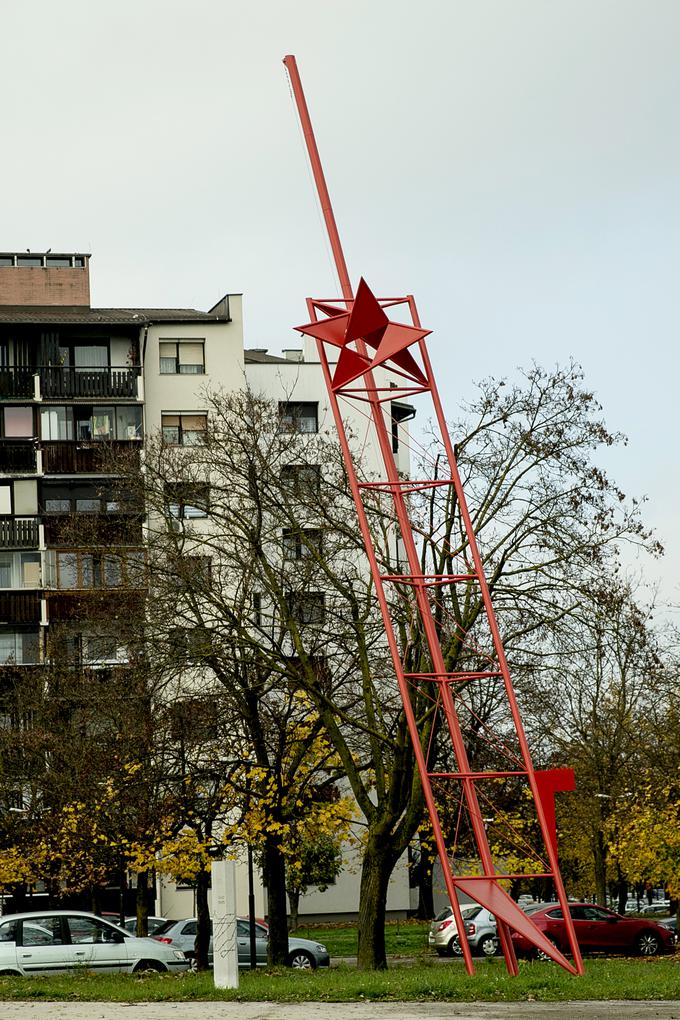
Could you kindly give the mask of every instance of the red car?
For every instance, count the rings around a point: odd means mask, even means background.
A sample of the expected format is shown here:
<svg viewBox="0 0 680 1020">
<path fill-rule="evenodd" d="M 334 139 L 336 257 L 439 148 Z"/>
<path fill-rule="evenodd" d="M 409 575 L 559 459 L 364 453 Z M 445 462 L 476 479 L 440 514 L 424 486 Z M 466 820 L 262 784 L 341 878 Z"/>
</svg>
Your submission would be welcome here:
<svg viewBox="0 0 680 1020">
<path fill-rule="evenodd" d="M 629 918 L 597 905 L 588 903 L 571 903 L 569 907 L 578 943 L 583 952 L 637 953 L 644 956 L 653 956 L 663 952 L 671 952 L 674 947 L 673 932 L 652 920 L 640 918 Z M 527 911 L 533 922 L 563 952 L 569 952 L 569 944 L 562 909 L 557 903 L 540 905 Z M 512 937 L 516 952 L 520 955 L 537 955 L 544 958 L 528 940 L 513 930 Z"/>
</svg>

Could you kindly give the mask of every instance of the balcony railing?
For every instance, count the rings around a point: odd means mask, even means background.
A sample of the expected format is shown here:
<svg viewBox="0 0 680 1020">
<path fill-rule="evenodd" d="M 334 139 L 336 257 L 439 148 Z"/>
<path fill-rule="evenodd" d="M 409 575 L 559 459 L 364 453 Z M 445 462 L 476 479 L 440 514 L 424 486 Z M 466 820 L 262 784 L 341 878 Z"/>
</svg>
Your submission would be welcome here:
<svg viewBox="0 0 680 1020">
<path fill-rule="evenodd" d="M 86 443 L 66 440 L 62 441 L 47 441 L 42 444 L 43 470 L 45 474 L 61 474 L 88 473 L 113 474 L 136 469 L 139 465 L 139 443 L 135 441 L 94 441 Z M 119 467 L 116 471 L 115 456 L 117 452 L 125 453 L 124 468 Z"/>
<path fill-rule="evenodd" d="M 0 400 L 5 399 L 27 398 L 33 400 L 34 392 L 34 380 L 35 370 L 31 368 L 11 366 L 2 366 L 0 370 Z"/>
<path fill-rule="evenodd" d="M 36 448 L 32 440 L 21 441 L 0 439 L 0 474 L 24 472 L 35 473 L 37 466 Z"/>
<path fill-rule="evenodd" d="M 48 516 L 44 517 L 45 541 L 47 546 L 52 547 L 141 545 L 143 539 L 141 515 L 103 515 L 78 513 L 74 515 L 62 515 Z"/>
<path fill-rule="evenodd" d="M 87 368 L 43 366 L 39 369 L 41 394 L 44 399 L 113 397 L 120 398 L 137 398 L 138 393 L 137 381 L 141 371 L 139 367 L 129 366 L 101 368 Z"/>
<path fill-rule="evenodd" d="M 15 592 L 1 591 L 0 596 L 0 622 L 14 624 L 34 624 L 40 622 L 41 614 L 41 600 L 38 592 Z"/>
<path fill-rule="evenodd" d="M 37 550 L 39 546 L 39 526 L 37 520 L 31 519 L 0 518 L 0 549 L 32 549 Z"/>
</svg>

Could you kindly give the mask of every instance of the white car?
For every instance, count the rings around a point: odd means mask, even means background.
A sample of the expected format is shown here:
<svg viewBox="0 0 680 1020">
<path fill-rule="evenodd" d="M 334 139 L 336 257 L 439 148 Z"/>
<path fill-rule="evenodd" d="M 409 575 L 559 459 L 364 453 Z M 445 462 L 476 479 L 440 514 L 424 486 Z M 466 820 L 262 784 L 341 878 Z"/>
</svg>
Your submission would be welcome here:
<svg viewBox="0 0 680 1020">
<path fill-rule="evenodd" d="M 46 911 L 10 915 L 0 918 L 0 975 L 29 975 L 67 972 L 82 968 L 100 973 L 152 971 L 163 972 L 176 972 L 189 970 L 189 962 L 182 951 L 148 938 L 137 938 L 119 927 L 91 913 L 76 911 Z"/>
</svg>

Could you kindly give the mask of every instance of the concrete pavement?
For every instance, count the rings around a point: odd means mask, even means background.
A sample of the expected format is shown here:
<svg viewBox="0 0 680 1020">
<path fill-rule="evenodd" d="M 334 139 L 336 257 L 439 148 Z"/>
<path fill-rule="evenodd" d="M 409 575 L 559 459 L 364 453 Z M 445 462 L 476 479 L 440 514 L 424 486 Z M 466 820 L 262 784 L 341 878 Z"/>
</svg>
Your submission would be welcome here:
<svg viewBox="0 0 680 1020">
<path fill-rule="evenodd" d="M 518 1003 L 301 1003 L 297 1004 L 196 1002 L 154 1003 L 0 1002 L 0 1020 L 680 1020 L 680 1002 L 581 1002 L 549 1003 L 530 1002 Z"/>
</svg>

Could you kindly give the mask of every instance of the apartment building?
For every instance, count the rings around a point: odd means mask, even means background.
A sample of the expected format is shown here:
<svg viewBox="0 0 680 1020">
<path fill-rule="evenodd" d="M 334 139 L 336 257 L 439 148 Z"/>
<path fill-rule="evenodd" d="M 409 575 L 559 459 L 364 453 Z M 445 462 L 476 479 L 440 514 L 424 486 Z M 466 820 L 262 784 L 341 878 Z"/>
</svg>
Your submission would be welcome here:
<svg viewBox="0 0 680 1020">
<path fill-rule="evenodd" d="M 122 450 L 141 460 L 145 435 L 160 430 L 171 445 L 192 445 L 208 425 L 204 388 L 238 390 L 245 385 L 280 404 L 283 417 L 293 415 L 301 432 L 335 431 L 314 341 L 305 337 L 300 348 L 275 356 L 262 349 L 244 351 L 241 295 L 229 294 L 208 311 L 183 308 L 101 308 L 90 305 L 90 254 L 0 252 L 0 693 L 8 673 L 49 661 L 58 650 L 83 667 L 99 670 L 124 668 L 127 653 L 111 613 L 111 629 L 102 628 L 102 597 L 115 609 L 118 588 L 128 585 L 143 556 L 144 508 L 123 504 L 108 469 L 110 451 Z M 359 863 L 356 856 L 324 894 L 310 890 L 300 903 L 300 913 L 308 916 L 349 915 L 358 909 Z M 155 911 L 171 917 L 190 916 L 194 910 L 192 890 L 160 881 Z M 393 448 L 401 470 L 408 471 L 407 423 L 414 413 L 409 405 L 395 400 L 391 406 Z M 399 917 L 410 907 L 406 862 L 394 870 L 387 911 Z M 239 910 L 247 910 L 247 878 L 244 864 L 238 871 Z M 355 408 L 354 433 L 361 437 L 367 424 Z M 365 449 L 367 471 L 379 467 L 376 453 Z M 95 624 L 88 608 L 95 593 L 100 607 Z M 257 888 L 257 913 L 267 911 L 263 891 Z M 80 517 L 88 540 L 78 541 Z"/>
<path fill-rule="evenodd" d="M 120 505 L 120 499 L 108 498 L 105 449 L 127 450 L 138 457 L 145 432 L 163 427 L 175 431 L 178 440 L 207 426 L 200 394 L 205 379 L 226 387 L 243 385 L 243 351 L 240 295 L 227 295 L 211 310 L 91 307 L 90 299 L 90 256 L 84 253 L 44 253 L 0 253 L 0 665 L 27 666 L 45 661 L 52 653 L 56 636 L 83 665 L 118 664 L 125 655 L 114 634 L 88 630 L 87 594 L 93 590 L 109 592 L 114 603 L 116 590 L 139 562 L 142 532 L 140 508 Z M 106 551 L 99 556 L 78 549 L 77 528 L 64 529 L 65 520 L 85 514 Z"/>
</svg>

